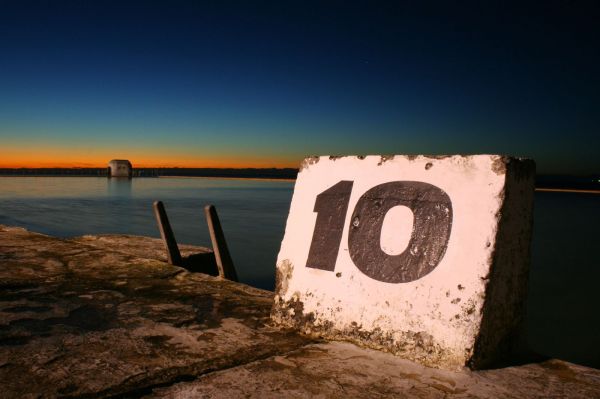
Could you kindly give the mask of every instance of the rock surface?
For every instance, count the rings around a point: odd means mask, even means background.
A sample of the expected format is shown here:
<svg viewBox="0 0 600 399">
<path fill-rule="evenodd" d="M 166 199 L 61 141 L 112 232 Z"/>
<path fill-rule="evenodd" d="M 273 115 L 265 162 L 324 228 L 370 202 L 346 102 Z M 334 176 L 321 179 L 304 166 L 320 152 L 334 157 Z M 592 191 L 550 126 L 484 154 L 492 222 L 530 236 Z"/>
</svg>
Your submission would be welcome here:
<svg viewBox="0 0 600 399">
<path fill-rule="evenodd" d="M 385 398 L 389 397 L 434 398 L 589 398 L 600 396 L 600 375 L 597 371 L 555 360 L 540 363 L 502 369 L 474 372 L 469 371 L 455 372 L 430 368 L 389 354 L 357 347 L 349 343 L 334 342 L 309 345 L 282 356 L 276 356 L 231 369 L 204 376 L 193 382 L 180 383 L 168 388 L 157 389 L 152 397 L 161 398 L 218 397 L 281 398 Z"/>
<path fill-rule="evenodd" d="M 139 236 L 110 234 L 112 235 L 87 235 L 71 239 L 71 241 L 92 246 L 107 251 L 114 251 L 145 258 L 159 260 L 163 262 L 167 262 L 167 255 L 163 244 L 162 239 Z M 183 244 L 178 244 L 180 251 L 182 257 L 188 257 L 195 254 L 202 253 L 209 253 L 213 250 L 206 248 Z"/>
<path fill-rule="evenodd" d="M 123 252 L 81 243 L 89 240 L 61 240 L 13 228 L 1 228 L 0 235 L 0 378 L 4 395 L 8 397 L 72 397 L 126 395 L 138 395 L 149 391 L 155 386 L 167 385 L 206 373 L 293 350 L 310 341 L 293 333 L 275 330 L 266 325 L 271 305 L 271 293 L 196 273 L 191 273 L 160 261 L 127 254 L 125 244 L 118 247 Z M 163 245 L 155 240 L 138 239 L 135 252 L 153 254 L 152 247 Z M 108 247 L 114 248 L 115 236 Z M 108 240 L 93 240 L 98 244 Z M 140 251 L 145 244 L 147 251 Z"/>
<path fill-rule="evenodd" d="M 431 369 L 394 356 L 344 343 L 316 342 L 299 334 L 269 326 L 269 315 L 273 293 L 164 264 L 164 250 L 159 240 L 127 236 L 86 236 L 70 240 L 64 240 L 0 225 L 0 398 L 104 397 L 359 397 L 600 397 L 600 371 L 555 360 L 480 372 L 454 372 Z M 203 248 L 185 247 L 184 253 L 206 252 Z"/>
</svg>

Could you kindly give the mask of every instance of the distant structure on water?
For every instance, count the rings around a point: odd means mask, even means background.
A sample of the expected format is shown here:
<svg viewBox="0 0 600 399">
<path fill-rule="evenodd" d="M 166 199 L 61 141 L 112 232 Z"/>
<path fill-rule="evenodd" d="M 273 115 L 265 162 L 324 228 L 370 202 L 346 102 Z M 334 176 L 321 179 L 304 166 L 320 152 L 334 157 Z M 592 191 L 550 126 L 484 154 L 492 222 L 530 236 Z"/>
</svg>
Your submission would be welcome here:
<svg viewBox="0 0 600 399">
<path fill-rule="evenodd" d="M 117 159 L 109 161 L 108 166 L 107 177 L 126 177 L 131 178 L 133 175 L 133 170 L 132 165 L 129 160 L 117 160 Z"/>
</svg>

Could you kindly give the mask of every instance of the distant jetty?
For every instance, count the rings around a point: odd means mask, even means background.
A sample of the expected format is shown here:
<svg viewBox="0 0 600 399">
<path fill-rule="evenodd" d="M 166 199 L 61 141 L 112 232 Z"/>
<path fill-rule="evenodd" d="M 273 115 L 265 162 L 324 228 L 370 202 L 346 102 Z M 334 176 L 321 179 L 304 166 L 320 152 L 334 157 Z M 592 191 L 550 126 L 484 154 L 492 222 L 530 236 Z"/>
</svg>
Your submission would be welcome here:
<svg viewBox="0 0 600 399">
<path fill-rule="evenodd" d="M 183 168 L 134 168 L 132 172 L 132 177 L 159 177 L 163 176 L 184 177 L 204 177 L 227 178 L 250 178 L 273 179 L 295 179 L 299 169 L 289 168 Z M 0 176 L 79 176 L 106 177 L 108 174 L 108 168 L 0 168 Z"/>
<path fill-rule="evenodd" d="M 133 177 L 133 166 L 129 160 L 122 160 L 114 159 L 109 161 L 108 165 L 107 172 L 108 177 L 125 177 L 129 178 Z"/>
</svg>

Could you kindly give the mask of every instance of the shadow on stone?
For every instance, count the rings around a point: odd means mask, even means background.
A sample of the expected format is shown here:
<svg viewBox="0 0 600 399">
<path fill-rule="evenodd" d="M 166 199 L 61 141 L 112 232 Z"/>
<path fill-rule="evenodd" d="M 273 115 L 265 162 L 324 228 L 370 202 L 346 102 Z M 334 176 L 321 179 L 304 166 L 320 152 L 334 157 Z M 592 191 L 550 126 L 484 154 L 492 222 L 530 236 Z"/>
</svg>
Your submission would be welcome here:
<svg viewBox="0 0 600 399">
<path fill-rule="evenodd" d="M 530 349 L 512 353 L 511 355 L 504 358 L 488 365 L 487 370 L 501 369 L 511 367 L 523 366 L 531 364 L 537 364 L 545 362 L 551 359 L 550 357 L 537 353 Z"/>
<path fill-rule="evenodd" d="M 153 206 L 155 216 L 161 236 L 166 250 L 168 263 L 174 265 L 183 267 L 190 271 L 203 273 L 214 276 L 220 276 L 225 279 L 238 282 L 237 274 L 230 255 L 220 221 L 217 214 L 216 209 L 213 205 L 207 205 L 204 209 L 213 248 L 212 253 L 202 253 L 189 255 L 187 258 L 183 258 L 172 229 L 167 215 L 166 210 L 162 201 L 154 201 Z"/>
<path fill-rule="evenodd" d="M 528 343 L 527 332 L 524 325 L 521 325 L 520 327 L 514 335 L 506 338 L 506 342 L 500 344 L 499 346 L 505 350 L 502 354 L 497 354 L 495 361 L 487 364 L 485 368 L 486 370 L 501 369 L 511 367 L 524 366 L 530 364 L 536 364 L 548 361 L 552 358 L 534 351 Z"/>
<path fill-rule="evenodd" d="M 182 267 L 191 272 L 195 272 L 207 274 L 213 276 L 219 276 L 219 272 L 215 257 L 214 251 L 209 253 L 199 253 L 190 255 L 182 258 L 182 262 L 181 267 Z"/>
</svg>

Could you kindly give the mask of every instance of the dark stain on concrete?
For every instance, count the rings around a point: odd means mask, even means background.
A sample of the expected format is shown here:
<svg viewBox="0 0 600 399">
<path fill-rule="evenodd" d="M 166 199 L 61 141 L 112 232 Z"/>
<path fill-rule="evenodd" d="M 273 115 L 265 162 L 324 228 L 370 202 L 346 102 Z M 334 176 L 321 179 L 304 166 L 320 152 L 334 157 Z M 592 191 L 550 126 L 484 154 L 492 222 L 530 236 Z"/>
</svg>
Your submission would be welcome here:
<svg viewBox="0 0 600 399">
<path fill-rule="evenodd" d="M 84 305 L 69 312 L 68 316 L 63 318 L 59 317 L 54 317 L 43 319 L 37 319 L 27 318 L 11 321 L 9 325 L 17 329 L 24 329 L 35 334 L 50 332 L 53 327 L 60 325 L 84 331 L 101 331 L 110 329 L 116 317 L 116 312 L 112 309 L 100 308 L 88 305 Z"/>
<path fill-rule="evenodd" d="M 409 161 L 413 161 L 419 157 L 421 157 L 429 159 L 442 160 L 444 159 L 453 157 L 458 155 L 445 155 L 425 154 L 409 154 L 411 155 L 406 155 L 406 157 Z M 461 157 L 465 157 L 467 156 L 461 155 Z"/>
<path fill-rule="evenodd" d="M 380 156 L 380 161 L 378 162 L 378 166 L 380 166 L 389 160 L 393 160 L 395 156 L 396 155 L 384 155 Z"/>
<path fill-rule="evenodd" d="M 16 306 L 3 309 L 1 311 L 9 313 L 23 313 L 27 312 L 42 313 L 52 310 L 52 307 L 44 306 L 37 306 L 26 305 L 22 306 Z"/>
<path fill-rule="evenodd" d="M 153 346 L 160 348 L 167 344 L 170 339 L 171 341 L 172 337 L 171 336 L 161 335 L 152 335 L 150 336 L 144 336 L 143 339 L 146 343 L 147 342 Z"/>
<path fill-rule="evenodd" d="M 30 341 L 40 338 L 51 336 L 58 328 L 70 330 L 74 333 L 79 332 L 105 331 L 113 327 L 117 317 L 114 309 L 100 307 L 88 305 L 84 305 L 70 311 L 67 317 L 30 318 L 30 317 L 13 320 L 4 325 L 0 325 L 0 345 L 14 346 L 17 345 L 27 345 Z"/>
<path fill-rule="evenodd" d="M 31 337 L 27 335 L 23 335 L 19 336 L 0 336 L 0 346 L 19 346 L 27 344 L 31 339 Z"/>
<path fill-rule="evenodd" d="M 294 266 L 289 260 L 284 260 L 277 265 L 276 270 L 275 292 L 279 294 L 284 295 L 287 291 L 287 281 L 291 278 Z"/>
<path fill-rule="evenodd" d="M 507 169 L 507 165 L 510 161 L 510 157 L 504 156 L 499 156 L 493 161 L 492 166 L 492 171 L 498 175 L 503 175 L 505 174 Z"/>
<path fill-rule="evenodd" d="M 318 337 L 335 340 L 352 342 L 358 345 L 388 352 L 418 361 L 424 364 L 436 367 L 446 363 L 454 364 L 453 355 L 436 342 L 431 335 L 421 331 L 391 331 L 385 332 L 378 327 L 372 330 L 365 330 L 362 325 L 352 324 L 340 329 L 336 327 L 331 321 L 318 319 L 313 312 L 304 313 L 304 305 L 296 295 L 287 301 L 281 301 L 273 307 L 271 316 L 275 324 L 298 329 L 302 333 L 314 338 Z M 394 335 L 401 334 L 400 340 Z"/>
<path fill-rule="evenodd" d="M 578 380 L 576 372 L 563 363 L 551 360 L 550 360 L 539 363 L 540 366 L 549 371 L 553 374 L 563 379 L 569 380 L 576 381 Z"/>
</svg>

